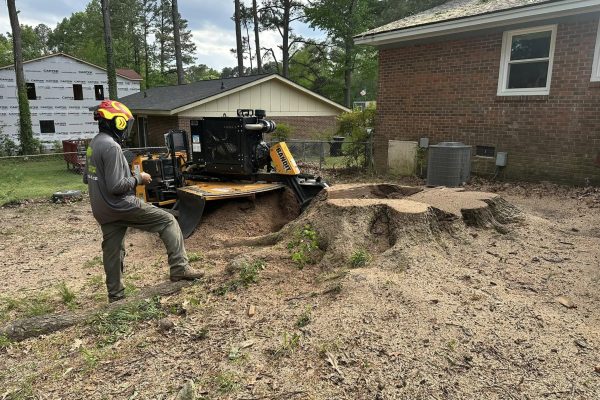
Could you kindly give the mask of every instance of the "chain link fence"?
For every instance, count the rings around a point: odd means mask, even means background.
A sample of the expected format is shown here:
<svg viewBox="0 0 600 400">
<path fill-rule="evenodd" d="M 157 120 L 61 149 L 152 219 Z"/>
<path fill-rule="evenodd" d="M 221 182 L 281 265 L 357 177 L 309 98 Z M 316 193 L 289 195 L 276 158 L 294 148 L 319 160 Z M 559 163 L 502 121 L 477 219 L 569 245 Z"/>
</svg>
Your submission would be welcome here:
<svg viewBox="0 0 600 400">
<path fill-rule="evenodd" d="M 363 169 L 367 170 L 373 166 L 372 142 L 364 142 L 325 141 L 305 140 L 287 140 L 287 144 L 296 161 L 301 164 L 309 164 L 312 168 L 325 169 Z M 51 152 L 29 155 L 20 155 L 0 156 L 0 163 L 18 163 L 51 160 L 64 160 L 67 169 L 73 169 L 77 172 L 81 172 L 79 167 L 85 163 L 85 144 L 76 143 L 71 151 L 60 151 L 56 149 Z M 166 147 L 144 147 L 142 148 L 124 148 L 124 150 L 135 154 L 162 153 L 167 151 Z"/>
<path fill-rule="evenodd" d="M 357 169 L 366 171 L 373 169 L 373 148 L 371 142 L 351 142 L 336 138 L 331 141 L 289 140 L 286 142 L 292 154 L 297 162 L 301 165 L 308 165 L 313 169 L 323 170 L 332 169 Z"/>
</svg>

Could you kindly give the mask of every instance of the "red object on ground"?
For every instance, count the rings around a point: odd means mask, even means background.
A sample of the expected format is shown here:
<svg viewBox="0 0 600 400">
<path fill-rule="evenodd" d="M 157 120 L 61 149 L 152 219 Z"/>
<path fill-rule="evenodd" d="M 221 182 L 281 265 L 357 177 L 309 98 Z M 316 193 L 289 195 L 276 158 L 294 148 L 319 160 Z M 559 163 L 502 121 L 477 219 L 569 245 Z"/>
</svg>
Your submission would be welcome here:
<svg viewBox="0 0 600 400">
<path fill-rule="evenodd" d="M 80 140 L 62 140 L 63 148 L 63 157 L 67 164 L 67 170 L 71 169 L 70 166 L 72 166 L 73 171 L 82 174 L 84 169 L 86 158 L 86 150 L 89 140 L 78 139 Z"/>
</svg>

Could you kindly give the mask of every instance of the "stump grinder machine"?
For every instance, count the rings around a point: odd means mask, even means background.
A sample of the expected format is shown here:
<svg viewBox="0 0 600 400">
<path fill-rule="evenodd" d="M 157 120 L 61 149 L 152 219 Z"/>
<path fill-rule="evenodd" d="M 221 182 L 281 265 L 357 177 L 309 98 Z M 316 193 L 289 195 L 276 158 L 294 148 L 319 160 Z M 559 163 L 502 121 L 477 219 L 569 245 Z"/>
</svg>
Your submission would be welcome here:
<svg viewBox="0 0 600 400">
<path fill-rule="evenodd" d="M 201 219 L 207 202 L 243 197 L 252 197 L 260 193 L 291 188 L 302 209 L 327 185 L 319 178 L 301 173 L 285 142 L 269 145 L 264 140 L 264 134 L 274 132 L 277 124 L 267 118 L 264 110 L 237 110 L 237 117 L 208 117 L 191 121 L 191 134 L 181 130 L 172 130 L 165 134 L 166 154 L 145 154 L 134 156 L 132 163 L 133 170 L 150 174 L 153 182 L 145 186 L 141 185 L 136 188 L 136 196 L 145 201 L 161 207 L 169 207 L 176 216 L 185 237 L 191 236 Z"/>
</svg>

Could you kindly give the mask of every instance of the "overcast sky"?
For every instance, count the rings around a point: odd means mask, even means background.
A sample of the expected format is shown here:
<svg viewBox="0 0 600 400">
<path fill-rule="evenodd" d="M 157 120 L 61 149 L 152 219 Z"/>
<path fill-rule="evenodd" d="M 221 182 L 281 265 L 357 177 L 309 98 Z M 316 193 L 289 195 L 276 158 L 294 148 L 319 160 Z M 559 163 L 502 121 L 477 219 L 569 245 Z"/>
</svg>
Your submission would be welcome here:
<svg viewBox="0 0 600 400">
<path fill-rule="evenodd" d="M 212 1 L 208 0 L 179 0 L 178 4 L 182 17 L 188 20 L 197 49 L 197 63 L 207 65 L 218 70 L 224 67 L 233 67 L 237 65 L 235 57 L 229 50 L 235 47 L 235 27 L 231 17 L 234 11 L 233 0 Z M 21 24 L 35 25 L 43 23 L 54 29 L 59 21 L 75 12 L 84 10 L 88 0 L 16 0 L 17 7 L 20 12 L 19 17 Z M 275 32 L 261 32 L 261 47 L 274 47 L 281 42 L 280 36 Z M 10 32 L 10 25 L 5 1 L 0 1 L 0 32 Z M 322 38 L 324 34 L 315 31 L 304 25 L 298 23 L 295 27 L 297 33 L 306 37 L 317 38 Z M 246 0 L 247 5 L 251 4 L 250 0 Z M 249 64 L 247 59 L 244 64 Z"/>
</svg>

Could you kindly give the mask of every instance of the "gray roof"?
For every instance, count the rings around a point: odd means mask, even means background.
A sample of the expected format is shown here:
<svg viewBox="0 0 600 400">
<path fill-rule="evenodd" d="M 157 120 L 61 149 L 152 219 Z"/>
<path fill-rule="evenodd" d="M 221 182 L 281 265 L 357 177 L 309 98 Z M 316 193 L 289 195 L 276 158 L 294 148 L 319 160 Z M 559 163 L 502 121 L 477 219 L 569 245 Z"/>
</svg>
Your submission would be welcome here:
<svg viewBox="0 0 600 400">
<path fill-rule="evenodd" d="M 233 78 L 201 81 L 182 85 L 154 87 L 119 99 L 128 107 L 133 110 L 171 111 L 176 109 L 231 90 L 267 77 L 271 75 L 256 75 Z"/>
<path fill-rule="evenodd" d="M 417 26 L 433 24 L 446 21 L 487 14 L 518 8 L 526 7 L 561 0 L 451 0 L 441 5 L 422 12 L 388 24 L 374 29 L 364 33 L 358 36 L 372 35 L 380 33 L 405 29 L 412 28 Z"/>
</svg>

